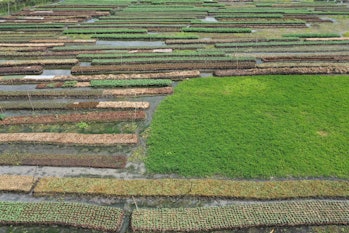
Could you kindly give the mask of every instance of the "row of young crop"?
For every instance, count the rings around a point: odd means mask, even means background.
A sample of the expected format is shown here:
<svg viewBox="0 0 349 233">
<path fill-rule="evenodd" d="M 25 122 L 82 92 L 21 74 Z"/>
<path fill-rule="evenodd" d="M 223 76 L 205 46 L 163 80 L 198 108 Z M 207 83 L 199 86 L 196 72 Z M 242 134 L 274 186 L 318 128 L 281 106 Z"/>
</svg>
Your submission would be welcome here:
<svg viewBox="0 0 349 233">
<path fill-rule="evenodd" d="M 66 101 L 62 102 L 60 101 L 52 102 L 42 101 L 38 100 L 29 102 L 27 99 L 28 94 L 26 99 L 23 95 L 23 98 L 27 100 L 20 101 L 2 102 L 0 106 L 2 110 L 12 110 L 29 109 L 33 110 L 38 109 L 64 109 L 68 110 L 73 109 L 112 109 L 116 110 L 131 109 L 133 110 L 138 109 L 145 109 L 149 108 L 149 102 L 122 101 L 94 101 L 74 102 L 70 101 L 66 102 Z M 112 95 L 114 91 L 111 91 L 106 94 Z"/>
<path fill-rule="evenodd" d="M 131 97 L 137 96 L 158 95 L 170 94 L 174 91 L 172 87 L 151 87 L 147 88 L 135 88 L 113 89 L 108 90 L 96 89 L 90 89 L 86 90 L 76 89 L 64 89 L 42 90 L 14 91 L 4 91 L 0 92 L 0 100 L 13 99 L 25 99 L 32 98 L 30 99 L 45 98 L 68 98 L 66 97 L 73 98 L 102 98 L 111 98 L 128 96 Z M 6 105 L 7 109 L 10 106 Z M 6 104 L 0 103 L 4 106 Z M 58 106 L 61 105 L 57 102 Z"/>
<path fill-rule="evenodd" d="M 133 211 L 132 216 L 131 227 L 133 231 L 146 232 L 197 232 L 221 230 L 257 226 L 280 226 L 338 224 L 348 224 L 349 204 L 347 201 L 335 201 L 331 202 L 317 200 L 319 201 L 304 201 L 282 202 L 265 203 L 243 204 L 238 204 L 222 207 L 183 208 L 172 209 L 168 208 L 154 209 L 140 209 Z"/>
<path fill-rule="evenodd" d="M 349 40 L 340 40 L 314 41 L 310 41 L 306 40 L 304 41 L 287 41 L 267 42 L 258 42 L 238 43 L 219 43 L 215 44 L 215 47 L 220 48 L 229 48 L 250 47 L 264 47 L 283 46 L 316 46 L 325 45 L 323 46 L 332 45 L 347 45 L 349 44 Z"/>
<path fill-rule="evenodd" d="M 283 67 L 285 66 L 277 67 L 267 67 L 261 66 L 256 68 L 246 69 L 224 70 L 218 70 L 214 71 L 214 76 L 222 77 L 229 76 L 238 76 L 261 75 L 271 75 L 278 74 L 282 75 L 282 74 L 286 75 L 305 74 L 349 74 L 349 67 L 345 62 L 343 65 L 337 64 L 332 65 L 328 64 L 325 66 L 319 66 L 316 64 L 312 65 L 311 63 L 308 63 L 308 66 L 298 66 Z"/>
<path fill-rule="evenodd" d="M 60 114 L 42 115 L 38 115 L 34 116 L 30 115 L 26 116 L 6 116 L 4 113 L 0 121 L 0 125 L 7 125 L 30 124 L 42 124 L 65 123 L 93 122 L 111 122 L 135 120 L 144 120 L 146 116 L 145 111 L 104 111 L 102 112 L 97 112 L 75 113 Z"/>
<path fill-rule="evenodd" d="M 70 178 L 46 177 L 40 179 L 34 190 L 34 195 L 38 196 L 49 195 L 60 195 L 64 194 L 121 197 L 185 197 L 224 198 L 246 200 L 284 200 L 304 198 L 316 198 L 327 199 L 340 198 L 347 199 L 349 196 L 348 181 L 342 180 L 300 180 L 266 181 L 246 181 L 210 179 L 137 179 L 125 180 L 106 178 Z M 31 177 L 10 175 L 0 175 L 0 191 L 12 191 L 29 192 L 36 180 Z"/>
<path fill-rule="evenodd" d="M 181 63 L 185 62 L 190 63 L 196 63 L 200 62 L 204 63 L 211 62 L 229 62 L 233 63 L 238 62 L 255 62 L 255 58 L 249 57 L 240 57 L 218 56 L 210 56 L 206 57 L 202 56 L 182 57 L 163 57 L 160 56 L 156 57 L 134 58 L 128 58 L 106 59 L 92 59 L 92 65 L 111 65 L 140 64 L 171 63 Z"/>
<path fill-rule="evenodd" d="M 0 202 L 0 225 L 54 225 L 67 226 L 112 232 L 116 232 L 120 230 L 123 222 L 124 214 L 123 210 L 117 208 L 77 203 L 61 202 Z"/>
<path fill-rule="evenodd" d="M 88 178 L 61 178 L 47 177 L 40 180 L 33 193 L 38 196 L 45 195 L 58 195 L 65 194 L 84 195 L 96 195 L 120 197 L 128 197 L 132 196 L 139 197 L 197 197 L 214 198 L 253 199 L 264 200 L 308 198 L 346 198 L 349 196 L 348 181 L 318 180 L 259 181 L 243 181 L 225 180 L 203 179 L 145 179 L 127 180 Z M 83 183 L 84 187 L 79 186 Z"/>
<path fill-rule="evenodd" d="M 211 49 L 213 50 L 202 50 L 176 51 L 168 50 L 171 52 L 153 53 L 155 52 L 149 53 L 128 53 L 130 52 L 124 53 L 104 53 L 84 54 L 80 54 L 76 57 L 80 60 L 85 61 L 91 61 L 94 59 L 130 59 L 141 58 L 148 59 L 159 58 L 167 60 L 168 59 L 175 59 L 179 57 L 183 59 L 189 58 L 191 57 L 200 58 L 204 59 L 208 57 L 225 57 L 225 53 L 223 51 L 217 50 Z"/>
<path fill-rule="evenodd" d="M 12 77 L 0 77 L 0 84 L 7 85 L 12 84 L 42 84 L 54 82 L 66 83 L 67 81 L 71 81 L 66 84 L 73 84 L 79 82 L 89 82 L 93 80 L 121 80 L 144 79 L 169 79 L 177 81 L 177 80 L 181 80 L 189 78 L 195 78 L 200 77 L 200 71 L 196 70 L 190 70 L 186 71 L 172 71 L 168 72 L 148 73 L 119 74 L 119 75 L 108 74 L 98 75 L 82 75 L 76 76 L 68 75 L 64 76 L 64 75 L 40 77 L 32 76 L 28 76 L 18 77 L 20 76 Z M 134 88 L 132 91 L 135 92 Z"/>
<path fill-rule="evenodd" d="M 69 133 L 2 133 L 0 139 L 0 144 L 19 143 L 23 144 L 27 143 L 32 144 L 43 144 L 66 145 L 79 145 L 102 146 L 130 145 L 138 143 L 138 138 L 136 134 L 91 134 Z"/>
<path fill-rule="evenodd" d="M 137 232 L 143 232 L 147 231 L 152 232 L 197 232 L 219 230 L 227 230 L 245 227 L 262 226 L 280 226 L 313 225 L 348 224 L 347 213 L 348 215 L 349 204 L 345 201 L 306 200 L 302 201 L 265 203 L 249 203 L 226 206 L 214 207 L 183 208 L 137 209 L 132 212 L 131 221 L 131 230 Z M 116 232 L 120 231 L 124 218 L 124 211 L 119 208 L 78 203 L 60 202 L 1 202 L 0 205 L 1 212 L 0 217 L 0 223 L 7 225 L 58 225 L 67 226 L 112 232 Z"/>
<path fill-rule="evenodd" d="M 89 82 L 83 82 L 71 81 L 59 82 L 41 83 L 36 86 L 36 89 L 59 88 L 69 88 L 82 87 L 105 88 L 119 88 L 126 87 L 124 88 L 133 87 L 160 87 L 171 86 L 172 84 L 172 80 L 168 79 L 128 79 L 124 80 L 92 80 Z"/>
<path fill-rule="evenodd" d="M 124 169 L 126 165 L 127 160 L 127 156 L 117 155 L 71 155 L 63 154 L 65 155 L 49 154 L 8 154 L 4 154 L 0 156 L 0 165 L 11 166 L 41 166 L 64 167 L 86 167 L 97 168 L 120 169 Z"/>
<path fill-rule="evenodd" d="M 71 70 L 72 74 L 76 75 L 99 74 L 113 74 L 129 72 L 148 72 L 181 70 L 205 70 L 228 69 L 243 69 L 254 68 L 257 62 L 253 61 L 241 61 L 237 60 L 233 61 L 219 61 L 211 60 L 207 62 L 204 61 L 187 63 L 189 62 L 167 63 L 156 63 L 144 64 L 108 65 L 92 66 L 88 67 L 84 66 L 74 66 Z"/>
</svg>

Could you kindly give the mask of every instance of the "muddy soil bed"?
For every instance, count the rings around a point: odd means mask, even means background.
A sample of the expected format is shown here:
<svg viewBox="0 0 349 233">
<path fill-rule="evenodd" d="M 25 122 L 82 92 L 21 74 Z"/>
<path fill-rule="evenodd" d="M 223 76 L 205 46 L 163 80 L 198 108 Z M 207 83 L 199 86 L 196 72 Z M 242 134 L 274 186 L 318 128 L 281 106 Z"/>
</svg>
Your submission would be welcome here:
<svg viewBox="0 0 349 233">
<path fill-rule="evenodd" d="M 0 125 L 5 125 L 26 124 L 43 124 L 58 123 L 62 123 L 71 122 L 69 123 L 78 122 L 110 122 L 130 120 L 141 120 L 145 119 L 146 115 L 144 111 L 106 111 L 102 112 L 92 112 L 82 113 L 60 114 L 49 115 L 31 116 L 25 116 L 7 117 L 0 121 Z"/>
<path fill-rule="evenodd" d="M 349 72 L 349 67 L 343 66 L 344 67 L 338 66 L 329 66 L 327 67 L 293 67 L 271 68 L 263 68 L 247 69 L 225 70 L 219 70 L 214 72 L 215 77 L 216 76 L 229 76 L 242 75 L 240 76 L 249 75 L 257 75 L 280 74 L 287 74 L 285 75 L 294 74 L 348 74 Z"/>
<path fill-rule="evenodd" d="M 58 68 L 66 67 L 76 65 L 79 61 L 76 59 L 47 59 L 45 60 L 22 60 L 12 61 L 0 62 L 0 68 L 7 67 L 15 67 L 22 66 L 20 67 L 27 66 L 43 66 L 47 68 L 49 66 L 53 67 Z"/>
<path fill-rule="evenodd" d="M 88 134 L 66 133 L 4 133 L 0 135 L 0 143 L 35 143 L 54 144 L 77 145 L 100 145 L 111 146 L 119 144 L 138 144 L 138 139 L 137 135 L 133 134 Z"/>
<path fill-rule="evenodd" d="M 43 73 L 44 67 L 42 66 L 35 65 L 33 66 L 14 66 L 4 67 L 0 67 L 0 75 L 38 75 Z"/>
<path fill-rule="evenodd" d="M 207 63 L 201 62 L 203 63 L 177 63 L 155 64 L 129 65 L 122 65 L 116 66 L 114 65 L 95 66 L 86 67 L 78 66 L 74 66 L 72 69 L 72 74 L 76 75 L 93 74 L 108 74 L 126 72 L 153 72 L 157 71 L 178 70 L 186 70 L 184 69 L 193 70 L 191 69 L 200 70 L 205 70 L 226 69 L 230 69 L 255 68 L 255 62 L 219 62 L 211 61 Z"/>
<path fill-rule="evenodd" d="M 39 154 L 9 154 L 7 155 L 0 155 L 0 165 L 25 166 L 41 166 L 64 167 L 81 167 L 104 168 L 122 169 L 126 167 L 127 160 L 126 156 L 118 155 L 111 156 L 103 155 L 67 155 Z"/>
</svg>

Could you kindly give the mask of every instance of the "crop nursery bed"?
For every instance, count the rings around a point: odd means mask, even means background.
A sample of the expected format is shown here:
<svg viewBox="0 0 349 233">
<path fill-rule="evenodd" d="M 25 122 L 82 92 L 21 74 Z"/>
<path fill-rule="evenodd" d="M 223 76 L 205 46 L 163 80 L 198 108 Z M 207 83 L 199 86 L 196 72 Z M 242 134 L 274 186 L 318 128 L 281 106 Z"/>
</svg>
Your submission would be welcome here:
<svg viewBox="0 0 349 233">
<path fill-rule="evenodd" d="M 74 75 L 99 74 L 111 73 L 134 72 L 151 72 L 171 70 L 183 70 L 188 69 L 203 70 L 226 69 L 232 69 L 255 68 L 255 62 L 233 61 L 235 62 L 219 62 L 211 61 L 206 63 L 204 62 L 181 63 L 181 62 L 176 63 L 156 64 L 127 65 L 106 65 L 86 67 L 80 66 L 74 66 L 71 70 Z"/>
<path fill-rule="evenodd" d="M 18 176 L 4 175 L 0 175 L 0 191 L 5 192 L 28 193 L 32 190 L 33 186 L 38 180 L 38 179 L 32 176 Z"/>
<path fill-rule="evenodd" d="M 303 201 L 281 202 L 267 203 L 239 204 L 222 207 L 182 208 L 170 209 L 171 208 L 153 209 L 142 209 L 134 210 L 132 216 L 131 229 L 136 232 L 170 232 L 203 231 L 226 230 L 237 228 L 245 228 L 255 226 L 286 226 L 309 225 L 349 224 L 349 202 L 345 201 L 317 201 L 305 200 Z"/>
<path fill-rule="evenodd" d="M 33 84 L 47 82 L 62 82 L 69 81 L 88 82 L 92 80 L 113 80 L 136 79 L 164 79 L 179 80 L 183 80 L 189 78 L 195 78 L 200 77 L 200 71 L 196 70 L 189 70 L 187 71 L 179 71 L 156 73 L 139 73 L 112 75 L 114 74 L 104 75 L 106 74 L 98 75 L 87 75 L 71 76 L 73 75 L 65 76 L 52 76 L 42 77 L 32 76 L 25 76 L 22 78 L 0 77 L 0 84 L 20 84 L 29 83 Z"/>
<path fill-rule="evenodd" d="M 64 194 L 85 195 L 96 195 L 120 197 L 128 197 L 132 196 L 139 197 L 194 197 L 215 198 L 252 199 L 261 200 L 284 199 L 309 198 L 349 198 L 348 181 L 314 180 L 265 181 L 243 181 L 225 180 L 203 179 L 144 179 L 126 180 L 110 179 L 88 178 L 62 178 L 46 177 L 41 179 L 34 190 L 34 194 L 38 196 L 47 195 L 60 195 Z M 78 185 L 83 183 L 84 186 Z"/>
<path fill-rule="evenodd" d="M 86 98 L 99 98 L 104 97 L 106 98 L 123 97 L 127 96 L 132 97 L 138 96 L 157 95 L 163 95 L 170 94 L 174 91 L 172 87 L 154 87 L 150 88 L 131 88 L 109 89 L 104 90 L 100 89 L 91 89 L 87 90 L 71 89 L 65 89 L 43 90 L 39 90 L 17 91 L 4 91 L 0 92 L 0 100 L 9 99 L 47 98 L 56 98 L 60 97 L 79 98 L 81 97 Z"/>
<path fill-rule="evenodd" d="M 137 135 L 131 134 L 88 134 L 66 133 L 2 133 L 0 136 L 0 143 L 36 143 L 53 144 L 76 145 L 95 145 L 114 146 L 120 144 L 138 144 L 138 139 Z"/>
<path fill-rule="evenodd" d="M 1 67 L 0 65 L 0 75 L 38 75 L 42 73 L 44 69 L 44 67 L 39 65 L 28 66 L 24 66 L 23 65 L 19 66 L 9 66 Z"/>
<path fill-rule="evenodd" d="M 37 203 L 15 202 L 0 202 L 0 221 L 1 225 L 50 225 L 69 226 L 73 227 L 97 230 L 113 232 L 118 232 L 122 226 L 124 215 L 124 211 L 118 208 L 85 204 L 64 202 L 45 202 Z"/>
<path fill-rule="evenodd" d="M 239 75 L 243 76 L 248 75 L 257 75 L 278 74 L 284 74 L 288 75 L 293 74 L 348 74 L 349 72 L 349 67 L 345 66 L 335 65 L 337 66 L 332 66 L 318 67 L 320 66 L 310 67 L 310 64 L 309 67 L 291 67 L 269 68 L 261 68 L 247 69 L 225 70 L 216 70 L 214 73 L 215 76 L 228 76 Z"/>
<path fill-rule="evenodd" d="M 23 166 L 42 166 L 65 167 L 83 167 L 100 168 L 123 169 L 125 168 L 127 160 L 126 156 L 120 155 L 68 155 L 66 154 L 62 155 L 44 154 L 7 154 L 5 155 L 0 155 L 0 165 Z M 32 176 L 29 181 L 32 182 L 33 178 Z M 23 184 L 23 181 L 20 182 Z"/>
<path fill-rule="evenodd" d="M 8 67 L 27 66 L 52 66 L 56 67 L 67 66 L 72 66 L 78 64 L 79 61 L 76 59 L 46 59 L 44 60 L 24 60 L 12 61 L 0 62 L 0 68 L 4 67 Z"/>
<path fill-rule="evenodd" d="M 326 55 L 297 55 L 289 56 L 285 55 L 279 56 L 263 56 L 262 59 L 263 62 L 276 62 L 285 61 L 289 62 L 296 61 L 302 61 L 307 62 L 320 61 L 339 62 L 345 62 L 349 61 L 349 54 L 335 55 L 328 54 Z"/>
<path fill-rule="evenodd" d="M 21 116 L 7 117 L 0 121 L 0 125 L 5 125 L 28 124 L 49 124 L 54 123 L 77 122 L 110 122 L 132 120 L 144 120 L 146 116 L 145 111 L 106 111 L 102 112 L 92 112 L 82 113 L 60 114 L 45 115 L 27 116 Z"/>
<path fill-rule="evenodd" d="M 92 109 L 113 109 L 115 110 L 130 109 L 134 110 L 139 109 L 146 109 L 150 106 L 149 102 L 142 102 L 120 101 L 113 101 L 105 102 L 107 101 L 101 102 L 103 101 L 97 102 L 98 101 L 92 102 L 62 102 L 32 101 L 33 102 L 26 101 L 12 101 L 8 102 L 1 102 L 0 105 L 1 109 L 6 110 L 12 110 L 29 109 L 33 110 L 38 109 Z"/>
</svg>

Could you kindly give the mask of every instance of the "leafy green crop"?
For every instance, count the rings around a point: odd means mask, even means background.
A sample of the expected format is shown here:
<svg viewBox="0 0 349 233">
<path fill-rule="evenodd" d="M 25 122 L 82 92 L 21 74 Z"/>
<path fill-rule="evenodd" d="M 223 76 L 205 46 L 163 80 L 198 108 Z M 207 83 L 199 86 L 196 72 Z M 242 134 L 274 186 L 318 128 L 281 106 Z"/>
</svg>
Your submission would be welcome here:
<svg viewBox="0 0 349 233">
<path fill-rule="evenodd" d="M 349 94 L 348 90 L 349 76 L 268 76 L 194 79 L 182 82 L 176 88 L 173 95 L 166 98 L 159 106 L 151 124 L 151 133 L 147 143 L 148 147 L 148 155 L 145 163 L 149 172 L 156 173 L 177 174 L 186 176 L 203 177 L 216 175 L 234 178 L 306 177 L 335 177 L 348 178 L 349 162 L 347 150 L 348 149 L 349 121 Z"/>
<path fill-rule="evenodd" d="M 120 228 L 123 220 L 123 211 L 118 208 L 99 206 L 75 203 L 62 202 L 58 203 L 50 202 L 35 203 L 15 202 L 0 202 L 0 223 L 5 224 L 10 224 L 14 225 L 21 224 L 41 225 L 54 224 L 64 226 L 70 226 L 107 231 L 118 231 Z"/>
<path fill-rule="evenodd" d="M 181 31 L 186 32 L 194 32 L 211 33 L 251 33 L 252 31 L 251 29 L 247 28 L 220 28 L 216 27 L 214 28 L 196 27 L 186 27 L 181 29 L 183 30 Z"/>
</svg>

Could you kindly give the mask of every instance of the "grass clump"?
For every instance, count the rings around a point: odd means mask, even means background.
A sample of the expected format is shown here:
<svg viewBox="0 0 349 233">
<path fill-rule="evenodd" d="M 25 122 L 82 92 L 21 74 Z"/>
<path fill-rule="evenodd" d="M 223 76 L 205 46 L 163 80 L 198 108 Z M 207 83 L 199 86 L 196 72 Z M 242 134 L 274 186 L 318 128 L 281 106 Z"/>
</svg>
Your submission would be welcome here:
<svg viewBox="0 0 349 233">
<path fill-rule="evenodd" d="M 260 76 L 256 77 L 239 77 L 219 79 L 211 78 L 190 80 L 183 82 L 177 87 L 173 96 L 169 96 L 160 105 L 153 119 L 150 137 L 148 141 L 148 156 L 145 162 L 148 170 L 152 173 L 174 173 L 185 176 L 199 176 L 203 177 L 216 175 L 234 178 L 306 177 L 334 177 L 349 178 L 348 142 L 349 128 L 349 116 L 348 107 L 349 93 L 346 87 L 349 83 L 348 76 Z"/>
</svg>

